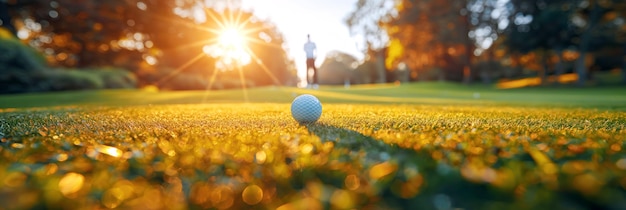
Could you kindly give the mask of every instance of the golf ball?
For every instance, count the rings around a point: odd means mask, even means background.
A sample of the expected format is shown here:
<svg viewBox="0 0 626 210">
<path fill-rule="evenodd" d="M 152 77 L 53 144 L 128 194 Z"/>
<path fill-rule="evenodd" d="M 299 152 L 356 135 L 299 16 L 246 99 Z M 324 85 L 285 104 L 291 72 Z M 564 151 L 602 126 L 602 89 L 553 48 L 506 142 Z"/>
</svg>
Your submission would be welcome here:
<svg viewBox="0 0 626 210">
<path fill-rule="evenodd" d="M 320 102 L 315 96 L 308 94 L 304 94 L 299 96 L 294 99 L 291 105 L 291 113 L 293 118 L 300 123 L 311 123 L 315 122 L 320 118 L 322 111 L 322 107 Z"/>
</svg>

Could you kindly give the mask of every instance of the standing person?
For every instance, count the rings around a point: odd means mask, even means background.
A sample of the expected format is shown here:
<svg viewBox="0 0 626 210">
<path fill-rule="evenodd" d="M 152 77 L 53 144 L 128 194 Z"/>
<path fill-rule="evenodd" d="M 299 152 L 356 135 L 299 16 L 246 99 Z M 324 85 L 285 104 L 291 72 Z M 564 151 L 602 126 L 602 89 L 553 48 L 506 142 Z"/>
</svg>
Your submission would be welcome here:
<svg viewBox="0 0 626 210">
<path fill-rule="evenodd" d="M 316 53 L 317 52 L 316 45 L 314 42 L 312 42 L 309 34 L 307 34 L 307 41 L 304 45 L 304 50 L 306 54 L 306 70 L 307 82 L 308 82 L 307 86 L 310 87 L 317 89 L 319 85 L 318 80 L 317 69 L 315 65 Z M 313 68 L 313 74 L 311 80 L 309 77 L 309 70 Z"/>
</svg>

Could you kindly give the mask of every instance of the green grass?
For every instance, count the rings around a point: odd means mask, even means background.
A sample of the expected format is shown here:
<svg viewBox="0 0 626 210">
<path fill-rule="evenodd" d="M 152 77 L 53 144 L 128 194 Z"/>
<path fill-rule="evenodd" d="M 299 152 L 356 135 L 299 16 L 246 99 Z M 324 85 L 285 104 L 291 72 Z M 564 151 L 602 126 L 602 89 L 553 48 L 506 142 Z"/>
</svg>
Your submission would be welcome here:
<svg viewBox="0 0 626 210">
<path fill-rule="evenodd" d="M 500 90 L 484 85 L 474 85 L 468 86 L 449 83 L 419 83 L 398 85 L 389 84 L 379 85 L 358 85 L 346 90 L 343 86 L 329 87 L 324 87 L 319 90 L 313 90 L 283 87 L 266 87 L 247 90 L 248 100 L 245 100 L 244 92 L 240 90 L 214 91 L 173 91 L 153 92 L 138 90 L 115 90 L 93 91 L 38 93 L 0 96 L 0 108 L 23 108 L 78 105 L 97 106 L 114 106 L 172 104 L 204 104 L 249 102 L 254 103 L 290 103 L 295 95 L 306 93 L 314 94 L 325 103 L 355 103 L 378 104 L 393 104 L 476 105 L 534 106 L 555 107 L 576 107 L 626 110 L 626 90 L 623 86 L 578 88 L 536 88 Z"/>
<path fill-rule="evenodd" d="M 190 209 L 376 209 L 620 209 L 626 208 L 626 114 L 623 88 L 569 89 L 539 88 L 502 91 L 485 86 L 466 86 L 450 84 L 429 83 L 396 86 L 390 85 L 356 86 L 350 89 L 327 87 L 317 90 L 286 88 L 262 88 L 249 90 L 247 103 L 241 91 L 223 91 L 149 92 L 129 90 L 118 91 L 72 92 L 0 96 L 0 201 L 6 209 L 57 208 Z M 324 111 L 316 124 L 300 125 L 291 118 L 288 106 L 294 95 L 311 92 L 321 99 Z"/>
</svg>

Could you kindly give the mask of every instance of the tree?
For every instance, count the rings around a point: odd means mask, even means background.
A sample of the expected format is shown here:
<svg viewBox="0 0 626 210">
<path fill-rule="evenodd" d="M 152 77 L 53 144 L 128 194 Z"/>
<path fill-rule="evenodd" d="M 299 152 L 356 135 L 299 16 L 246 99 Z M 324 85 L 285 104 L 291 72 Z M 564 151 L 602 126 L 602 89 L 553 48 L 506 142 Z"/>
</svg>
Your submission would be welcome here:
<svg viewBox="0 0 626 210">
<path fill-rule="evenodd" d="M 117 42 L 124 37 L 133 37 L 134 31 L 130 30 L 127 22 L 129 14 L 133 13 L 133 7 L 126 1 L 108 1 L 104 2 L 92 0 L 73 1 L 69 0 L 48 1 L 44 0 L 32 0 L 22 2 L 15 7 L 21 12 L 15 14 L 14 19 L 24 23 L 25 29 L 29 31 L 30 37 L 21 37 L 28 39 L 31 45 L 45 51 L 53 65 L 60 66 L 85 68 L 83 67 L 109 65 L 113 63 L 131 69 L 137 68 L 134 64 L 142 59 L 138 43 L 130 43 L 126 45 L 121 45 Z M 123 57 L 122 61 L 115 62 Z"/>
<path fill-rule="evenodd" d="M 511 20 L 514 24 L 510 25 L 507 31 L 507 46 L 511 49 L 518 52 L 528 52 L 536 49 L 543 51 L 545 61 L 551 50 L 561 57 L 563 50 L 571 46 L 576 48 L 579 54 L 574 66 L 575 71 L 578 75 L 578 85 L 583 87 L 590 75 L 586 64 L 587 54 L 596 52 L 602 49 L 613 46 L 619 43 L 616 36 L 622 27 L 617 25 L 615 21 L 619 15 L 621 1 L 615 0 L 578 0 L 574 1 L 558 0 L 551 1 L 541 0 L 512 0 L 513 10 Z M 557 74 L 563 73 L 562 58 L 556 64 Z M 623 17 L 624 9 L 620 9 Z"/>
<path fill-rule="evenodd" d="M 283 36 L 275 25 L 267 21 L 253 20 L 248 27 L 255 29 L 255 32 L 250 35 L 253 36 L 252 41 L 248 44 L 254 57 L 256 57 L 255 61 L 244 68 L 245 71 L 250 72 L 248 77 L 255 80 L 258 85 L 287 85 L 292 86 L 297 84 L 297 72 L 294 61 L 290 59 L 283 46 L 285 41 Z M 252 13 L 247 14 L 252 15 Z"/>
<path fill-rule="evenodd" d="M 557 77 L 564 72 L 563 61 L 563 51 L 574 43 L 571 41 L 575 39 L 575 28 L 571 21 L 572 14 L 572 10 L 568 9 L 574 5 L 567 1 L 552 1 L 534 0 L 530 1 L 524 0 L 511 1 L 514 8 L 512 18 L 512 24 L 509 25 L 506 35 L 507 40 L 505 43 L 512 53 L 521 53 L 523 54 L 538 50 L 541 57 L 542 69 L 539 74 L 543 84 L 545 84 L 550 67 L 549 59 L 553 53 L 557 56 L 556 72 Z"/>
<path fill-rule="evenodd" d="M 619 32 L 617 37 L 618 41 L 622 43 L 622 82 L 625 86 L 626 84 L 626 28 L 624 27 L 623 27 L 626 23 L 622 22 L 622 26 L 620 30 L 618 30 Z M 618 3 L 617 1 L 612 8 L 613 8 L 615 13 L 618 14 L 624 21 L 626 18 L 626 2 Z"/>
<path fill-rule="evenodd" d="M 355 10 L 350 13 L 346 19 L 346 23 L 349 27 L 350 31 L 353 36 L 358 36 L 364 41 L 362 48 L 366 58 L 376 62 L 377 83 L 383 83 L 387 81 L 386 77 L 385 58 L 385 49 L 389 40 L 388 34 L 384 31 L 382 26 L 386 23 L 390 21 L 395 14 L 395 6 L 394 1 L 388 0 L 357 0 Z"/>
<path fill-rule="evenodd" d="M 616 46 L 622 45 L 623 79 L 623 83 L 626 84 L 626 33 L 624 19 L 626 19 L 626 2 L 619 0 L 597 0 L 581 1 L 576 9 L 575 19 L 577 24 L 580 28 L 580 40 L 578 41 L 579 51 L 581 55 L 577 61 L 575 68 L 579 76 L 578 85 L 584 85 L 587 79 L 591 73 L 585 64 L 584 55 L 587 53 L 596 53 L 600 50 L 608 48 L 616 48 Z"/>
<path fill-rule="evenodd" d="M 507 8 L 511 2 L 494 0 L 469 0 L 467 7 L 472 25 L 472 29 L 469 33 L 469 37 L 474 41 L 477 55 L 486 54 L 487 59 L 486 63 L 487 68 L 481 68 L 479 73 L 484 83 L 490 83 L 492 75 L 499 65 L 496 59 L 496 52 L 500 46 L 499 45 L 504 30 L 509 24 L 508 19 L 510 15 L 510 12 Z"/>
<path fill-rule="evenodd" d="M 588 74 L 588 70 L 585 64 L 585 59 L 590 47 L 590 43 L 593 36 L 593 32 L 597 26 L 605 10 L 605 8 L 601 5 L 599 1 L 595 0 L 589 1 L 585 1 L 588 5 L 580 4 L 579 9 L 581 9 L 581 13 L 576 17 L 580 17 L 586 19 L 581 25 L 582 30 L 581 31 L 580 40 L 578 44 L 579 57 L 576 61 L 575 70 L 578 75 L 578 86 L 584 86 L 587 80 Z"/>
<path fill-rule="evenodd" d="M 402 56 L 390 57 L 388 64 L 395 65 L 402 63 L 406 64 L 412 72 L 412 78 L 415 79 L 419 74 L 423 74 L 434 69 L 442 69 L 439 73 L 441 79 L 469 81 L 470 64 L 474 46 L 468 35 L 471 28 L 468 18 L 467 1 L 435 0 L 424 1 L 410 0 L 402 0 L 396 5 L 397 15 L 385 25 L 391 41 L 389 52 L 393 55 L 398 51 L 402 51 Z"/>
<path fill-rule="evenodd" d="M 200 77 L 204 80 L 215 74 L 215 59 L 206 55 L 205 47 L 216 40 L 225 21 L 238 21 L 249 33 L 249 37 L 258 43 L 250 43 L 251 54 L 261 55 L 253 59 L 255 63 L 250 68 L 264 66 L 262 73 L 250 77 L 257 85 L 268 84 L 276 84 L 272 80 L 287 81 L 296 75 L 291 72 L 293 62 L 288 59 L 284 50 L 282 35 L 267 21 L 259 20 L 250 13 L 229 6 L 212 9 L 207 6 L 218 6 L 215 1 L 206 2 L 200 0 L 168 1 L 116 0 L 108 1 L 86 0 L 75 1 L 69 0 L 48 1 L 44 0 L 30 0 L 17 8 L 21 11 L 13 19 L 25 22 L 32 35 L 28 37 L 30 44 L 46 52 L 58 66 L 74 67 L 107 66 L 111 65 L 126 68 L 138 75 L 143 84 L 152 84 L 175 74 L 188 74 L 195 78 Z M 239 78 L 239 75 L 224 74 L 221 78 L 227 79 L 231 76 Z M 267 79 L 261 75 L 275 74 L 274 79 Z"/>
<path fill-rule="evenodd" d="M 8 0 L 0 0 L 0 27 L 3 27 L 7 29 L 14 35 L 18 34 L 17 33 L 12 21 L 11 14 L 9 14 L 9 7 Z"/>
<path fill-rule="evenodd" d="M 355 70 L 358 66 L 357 59 L 353 56 L 343 52 L 337 51 L 330 51 L 327 55 L 319 69 L 319 79 L 322 84 L 331 84 L 336 85 L 343 84 L 347 82 L 352 83 L 356 83 L 356 78 L 354 78 Z"/>
</svg>

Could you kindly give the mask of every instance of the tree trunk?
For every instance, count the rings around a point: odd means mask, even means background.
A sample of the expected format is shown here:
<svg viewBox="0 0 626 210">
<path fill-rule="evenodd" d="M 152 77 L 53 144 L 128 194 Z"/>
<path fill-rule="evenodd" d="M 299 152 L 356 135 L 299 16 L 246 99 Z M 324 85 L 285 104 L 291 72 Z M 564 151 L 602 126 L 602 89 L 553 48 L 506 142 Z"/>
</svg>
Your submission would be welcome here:
<svg viewBox="0 0 626 210">
<path fill-rule="evenodd" d="M 557 53 L 557 58 L 558 56 L 557 62 L 555 66 L 555 84 L 560 84 L 559 78 L 561 77 L 564 72 L 563 53 L 563 52 L 562 48 L 559 47 L 555 49 L 555 53 Z"/>
<path fill-rule="evenodd" d="M 13 25 L 11 18 L 11 15 L 9 14 L 8 3 L 6 0 L 0 0 L 0 27 L 3 27 L 7 29 L 15 36 L 17 35 L 16 29 Z"/>
<path fill-rule="evenodd" d="M 495 57 L 494 46 L 492 45 L 488 50 L 487 48 L 488 58 L 487 64 L 488 68 L 483 68 L 482 71 L 481 75 L 482 77 L 483 83 L 487 84 L 491 83 L 491 73 L 495 71 L 496 67 Z"/>
<path fill-rule="evenodd" d="M 81 46 L 79 50 L 76 54 L 78 56 L 78 60 L 76 63 L 75 67 L 82 68 L 88 67 L 90 65 L 90 59 L 88 58 L 87 43 L 87 42 L 79 38 L 78 38 L 73 39 L 81 45 Z"/>
<path fill-rule="evenodd" d="M 583 87 L 586 83 L 587 77 L 587 69 L 585 63 L 585 58 L 589 47 L 589 43 L 592 37 L 592 32 L 600 18 L 600 6 L 597 1 L 593 1 L 591 11 L 586 29 L 584 31 L 581 36 L 581 40 L 579 48 L 580 55 L 578 59 L 576 60 L 575 64 L 575 68 L 578 75 L 578 85 Z"/>
<path fill-rule="evenodd" d="M 547 77 L 549 68 L 548 63 L 549 54 L 547 49 L 546 51 L 545 48 L 543 51 L 541 60 L 543 68 L 542 69 L 540 72 L 540 80 L 541 80 L 540 84 L 543 85 L 547 84 Z"/>
<path fill-rule="evenodd" d="M 622 83 L 626 85 L 626 42 L 623 47 L 623 62 L 622 73 L 621 71 L 622 75 Z"/>
<path fill-rule="evenodd" d="M 578 86 L 584 86 L 586 82 L 587 76 L 587 71 L 585 63 L 586 51 L 586 49 L 583 49 L 582 45 L 581 44 L 581 48 L 579 56 L 580 56 L 575 62 L 575 66 L 576 72 L 578 75 L 578 80 L 577 82 Z"/>
<path fill-rule="evenodd" d="M 523 67 L 521 61 L 521 55 L 515 52 L 514 51 L 511 55 L 511 59 L 514 61 L 515 65 L 510 68 L 512 68 L 510 73 L 507 75 L 506 75 L 508 79 L 511 79 L 521 75 L 523 72 Z"/>
<path fill-rule="evenodd" d="M 385 64 L 384 49 L 374 52 L 376 53 L 376 67 L 375 65 L 377 76 L 377 83 L 386 83 L 386 71 Z"/>
<path fill-rule="evenodd" d="M 463 16 L 463 32 L 465 33 L 463 37 L 464 37 L 465 52 L 466 56 L 464 58 L 463 77 L 463 81 L 466 85 L 471 83 L 471 76 L 472 72 L 471 67 L 471 59 L 473 55 L 473 52 L 474 44 L 472 40 L 469 36 L 470 28 L 471 30 L 471 25 L 469 21 L 469 11 L 464 15 Z M 467 5 L 467 2 L 465 0 L 464 5 Z"/>
</svg>

